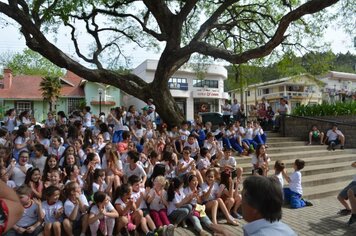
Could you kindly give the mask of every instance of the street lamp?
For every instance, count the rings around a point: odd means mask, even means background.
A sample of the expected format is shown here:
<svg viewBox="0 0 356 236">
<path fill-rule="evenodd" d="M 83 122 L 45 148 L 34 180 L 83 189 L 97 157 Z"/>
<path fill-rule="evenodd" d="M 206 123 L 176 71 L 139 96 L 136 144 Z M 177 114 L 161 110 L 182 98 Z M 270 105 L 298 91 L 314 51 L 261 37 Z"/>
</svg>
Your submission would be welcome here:
<svg viewBox="0 0 356 236">
<path fill-rule="evenodd" d="M 101 100 L 102 96 L 101 98 L 103 91 L 100 87 L 98 90 L 99 96 L 99 115 L 101 112 Z"/>
</svg>

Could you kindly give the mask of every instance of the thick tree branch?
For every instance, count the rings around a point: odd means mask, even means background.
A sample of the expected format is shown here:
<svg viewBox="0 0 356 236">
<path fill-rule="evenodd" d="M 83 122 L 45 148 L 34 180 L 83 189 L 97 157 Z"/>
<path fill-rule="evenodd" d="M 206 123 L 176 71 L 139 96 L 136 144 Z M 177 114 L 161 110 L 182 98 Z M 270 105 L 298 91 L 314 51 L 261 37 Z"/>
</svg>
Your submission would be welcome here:
<svg viewBox="0 0 356 236">
<path fill-rule="evenodd" d="M 297 20 L 306 15 L 315 13 L 324 9 L 338 2 L 340 0 L 311 0 L 302 5 L 294 10 L 290 12 L 281 18 L 279 25 L 272 38 L 262 46 L 237 54 L 227 50 L 215 47 L 209 44 L 204 42 L 192 41 L 189 45 L 182 49 L 181 54 L 190 54 L 196 52 L 205 55 L 223 59 L 231 63 L 237 64 L 244 63 L 252 59 L 260 58 L 265 56 L 271 53 L 273 49 L 274 49 L 285 40 L 286 36 L 284 34 L 288 28 L 291 23 Z"/>
</svg>

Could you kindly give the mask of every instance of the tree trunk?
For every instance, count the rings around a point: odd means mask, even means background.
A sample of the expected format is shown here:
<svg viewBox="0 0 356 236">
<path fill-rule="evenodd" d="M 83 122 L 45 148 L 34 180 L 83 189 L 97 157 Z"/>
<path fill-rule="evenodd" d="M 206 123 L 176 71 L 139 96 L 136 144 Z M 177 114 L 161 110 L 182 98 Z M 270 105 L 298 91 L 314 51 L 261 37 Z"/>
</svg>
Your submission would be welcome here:
<svg viewBox="0 0 356 236">
<path fill-rule="evenodd" d="M 163 87 L 160 93 L 152 92 L 152 97 L 154 101 L 154 105 L 156 106 L 156 111 L 159 115 L 161 119 L 161 121 L 165 122 L 170 127 L 177 125 L 180 125 L 185 119 L 181 110 L 178 106 L 171 94 L 169 89 L 163 89 Z"/>
</svg>

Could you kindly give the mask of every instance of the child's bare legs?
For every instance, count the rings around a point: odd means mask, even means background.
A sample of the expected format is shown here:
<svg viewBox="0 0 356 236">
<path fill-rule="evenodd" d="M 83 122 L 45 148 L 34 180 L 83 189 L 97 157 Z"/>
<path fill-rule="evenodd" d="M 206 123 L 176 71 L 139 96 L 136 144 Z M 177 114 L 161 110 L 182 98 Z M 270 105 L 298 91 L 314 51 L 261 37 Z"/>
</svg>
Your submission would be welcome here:
<svg viewBox="0 0 356 236">
<path fill-rule="evenodd" d="M 230 212 L 233 206 L 235 201 L 234 200 L 233 198 L 227 198 L 224 202 L 225 205 L 228 212 Z"/>
<path fill-rule="evenodd" d="M 120 233 L 121 231 L 128 223 L 129 222 L 127 217 L 123 216 L 122 216 L 118 218 L 117 223 L 117 233 Z"/>
<path fill-rule="evenodd" d="M 238 213 L 237 212 L 241 204 L 241 201 L 242 199 L 240 194 L 235 194 L 234 199 L 234 205 L 232 210 L 234 213 Z"/>
<path fill-rule="evenodd" d="M 320 144 L 324 144 L 324 132 L 320 132 Z"/>
<path fill-rule="evenodd" d="M 217 214 L 218 204 L 217 200 L 212 200 L 214 201 L 210 201 L 205 204 L 207 211 L 211 211 L 211 219 L 213 223 L 213 224 L 217 224 Z"/>
<path fill-rule="evenodd" d="M 88 214 L 84 214 L 86 215 L 83 215 L 81 220 L 82 228 L 81 233 L 84 233 L 85 234 L 87 230 L 88 226 L 88 216 L 89 218 Z"/>
<path fill-rule="evenodd" d="M 238 225 L 238 223 L 233 221 L 231 218 L 231 216 L 229 212 L 226 207 L 225 203 L 224 202 L 221 198 L 219 198 L 217 199 L 219 207 L 219 208 L 223 213 L 226 219 L 228 224 Z"/>
<path fill-rule="evenodd" d="M 355 195 L 352 189 L 350 188 L 347 192 L 349 201 L 351 206 L 351 210 L 352 214 L 356 214 L 356 200 Z"/>
<path fill-rule="evenodd" d="M 51 235 L 52 223 L 45 223 L 44 228 L 44 236 L 50 236 Z"/>
<path fill-rule="evenodd" d="M 133 221 L 137 228 L 140 225 L 143 218 L 143 214 L 142 210 L 137 210 L 139 211 L 134 212 L 132 216 Z M 147 225 L 146 226 L 147 228 Z"/>
<path fill-rule="evenodd" d="M 61 223 L 59 222 L 54 222 L 52 225 L 54 231 L 54 235 L 57 236 L 61 236 Z"/>
<path fill-rule="evenodd" d="M 66 234 L 66 235 L 70 236 L 73 235 L 72 228 L 72 224 L 69 219 L 65 218 L 67 219 L 64 219 L 63 224 L 64 230 Z"/>
<path fill-rule="evenodd" d="M 312 137 L 313 133 L 311 130 L 309 133 L 309 145 L 313 144 L 312 143 Z"/>
<path fill-rule="evenodd" d="M 147 222 L 147 224 L 150 230 L 153 231 L 156 229 L 155 223 L 153 221 L 149 214 L 148 213 L 145 217 L 145 218 Z"/>
<path fill-rule="evenodd" d="M 351 210 L 350 206 L 349 205 L 345 199 L 339 195 L 338 196 L 337 198 L 341 204 L 346 208 L 344 209 Z"/>
<path fill-rule="evenodd" d="M 339 134 L 338 138 L 340 142 L 341 146 L 344 146 L 345 138 L 344 136 L 340 136 Z"/>
</svg>

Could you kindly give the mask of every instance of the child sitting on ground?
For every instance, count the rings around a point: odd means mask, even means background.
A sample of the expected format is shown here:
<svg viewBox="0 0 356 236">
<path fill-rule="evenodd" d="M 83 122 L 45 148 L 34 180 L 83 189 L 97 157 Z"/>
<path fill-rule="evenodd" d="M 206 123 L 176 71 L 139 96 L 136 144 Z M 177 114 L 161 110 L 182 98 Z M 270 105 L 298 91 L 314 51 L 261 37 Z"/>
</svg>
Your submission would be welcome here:
<svg viewBox="0 0 356 236">
<path fill-rule="evenodd" d="M 10 235 L 15 232 L 15 235 L 23 235 L 36 236 L 42 232 L 43 230 L 42 224 L 44 216 L 42 209 L 42 205 L 40 200 L 36 199 L 31 199 L 32 191 L 28 186 L 23 185 L 16 189 L 16 192 L 24 209 L 24 213 L 20 220 L 15 224 L 9 232 L 9 236 Z"/>
<path fill-rule="evenodd" d="M 275 163 L 274 168 L 275 172 L 274 176 L 277 178 L 281 185 L 282 188 L 282 190 L 284 185 L 283 172 L 285 168 L 285 163 L 284 165 L 283 161 L 277 160 Z"/>
<path fill-rule="evenodd" d="M 289 184 L 289 188 L 285 188 L 283 189 L 284 193 L 284 198 L 286 202 L 288 202 L 293 209 L 300 208 L 307 206 L 312 206 L 312 203 L 309 202 L 303 199 L 302 198 L 303 191 L 302 190 L 302 179 L 301 170 L 304 168 L 305 164 L 304 160 L 296 159 L 293 167 L 295 171 L 290 175 L 288 176 L 285 170 L 281 173 L 283 173 L 283 177 L 286 179 Z"/>
<path fill-rule="evenodd" d="M 324 143 L 324 133 L 319 131 L 319 130 L 316 125 L 313 125 L 310 132 L 309 133 L 309 141 L 308 145 L 311 145 L 313 140 L 315 141 L 316 140 L 320 139 L 320 145 L 323 145 Z"/>
</svg>

